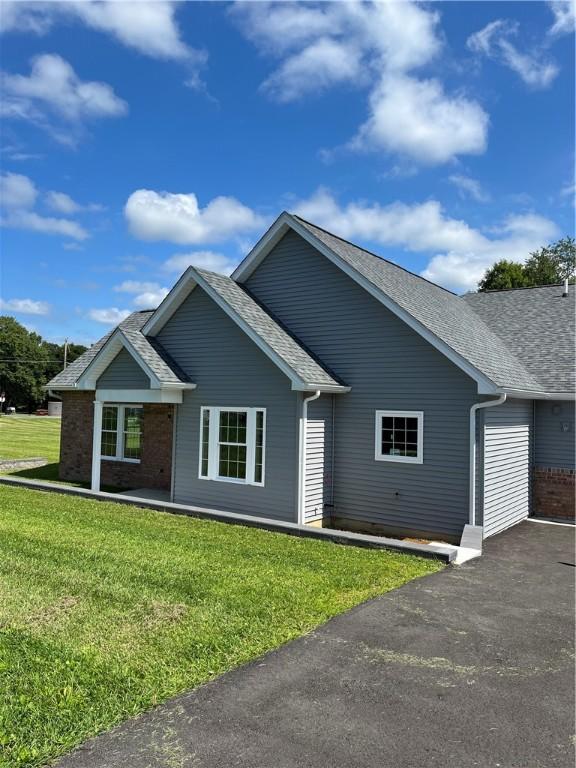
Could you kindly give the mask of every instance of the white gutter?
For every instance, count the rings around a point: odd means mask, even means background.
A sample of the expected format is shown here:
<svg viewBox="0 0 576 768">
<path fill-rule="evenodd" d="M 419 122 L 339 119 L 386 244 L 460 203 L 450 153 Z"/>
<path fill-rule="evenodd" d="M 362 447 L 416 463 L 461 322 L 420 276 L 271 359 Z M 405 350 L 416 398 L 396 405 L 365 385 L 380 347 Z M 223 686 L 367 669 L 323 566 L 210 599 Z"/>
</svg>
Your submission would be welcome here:
<svg viewBox="0 0 576 768">
<path fill-rule="evenodd" d="M 306 483 L 306 451 L 307 429 L 307 423 L 308 403 L 318 399 L 322 393 L 318 389 L 315 393 L 303 399 L 302 404 L 302 412 L 300 420 L 299 435 L 299 459 L 298 514 L 298 525 L 304 525 L 305 519 Z"/>
<path fill-rule="evenodd" d="M 470 459 L 469 468 L 469 525 L 475 526 L 476 478 L 476 412 L 480 409 L 498 406 L 504 403 L 507 398 L 507 394 L 503 393 L 497 399 L 479 403 L 472 405 L 470 409 L 469 444 L 469 455 Z"/>
</svg>

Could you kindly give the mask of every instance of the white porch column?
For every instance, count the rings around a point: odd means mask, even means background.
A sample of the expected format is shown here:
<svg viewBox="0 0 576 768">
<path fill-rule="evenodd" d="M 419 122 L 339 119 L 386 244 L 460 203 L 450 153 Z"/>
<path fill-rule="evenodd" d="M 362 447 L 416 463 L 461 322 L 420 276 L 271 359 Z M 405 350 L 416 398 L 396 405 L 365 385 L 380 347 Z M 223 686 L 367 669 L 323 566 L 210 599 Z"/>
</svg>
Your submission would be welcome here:
<svg viewBox="0 0 576 768">
<path fill-rule="evenodd" d="M 92 465 L 91 486 L 91 490 L 96 491 L 100 490 L 101 451 L 101 440 L 102 424 L 103 402 L 96 399 L 94 403 L 93 436 Z"/>
</svg>

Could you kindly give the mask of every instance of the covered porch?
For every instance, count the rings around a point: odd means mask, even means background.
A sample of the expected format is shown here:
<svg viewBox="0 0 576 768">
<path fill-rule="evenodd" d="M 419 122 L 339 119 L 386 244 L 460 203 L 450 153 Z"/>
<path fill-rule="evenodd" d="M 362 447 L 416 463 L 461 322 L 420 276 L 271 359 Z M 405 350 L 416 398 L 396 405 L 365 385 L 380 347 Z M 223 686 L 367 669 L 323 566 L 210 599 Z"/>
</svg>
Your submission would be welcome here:
<svg viewBox="0 0 576 768">
<path fill-rule="evenodd" d="M 120 390 L 96 389 L 93 405 L 91 479 L 91 490 L 98 491 L 104 486 L 118 488 L 121 493 L 157 501 L 169 501 L 172 497 L 172 480 L 175 410 L 182 401 L 182 389 L 148 389 Z"/>
</svg>

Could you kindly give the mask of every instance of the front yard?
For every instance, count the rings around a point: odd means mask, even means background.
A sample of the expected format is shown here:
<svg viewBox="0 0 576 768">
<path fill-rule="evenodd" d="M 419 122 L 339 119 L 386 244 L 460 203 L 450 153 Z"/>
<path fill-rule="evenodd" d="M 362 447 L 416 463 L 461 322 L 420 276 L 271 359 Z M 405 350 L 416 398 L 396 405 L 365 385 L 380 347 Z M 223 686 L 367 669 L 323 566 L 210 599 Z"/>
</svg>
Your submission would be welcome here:
<svg viewBox="0 0 576 768">
<path fill-rule="evenodd" d="M 70 749 L 87 738 L 182 691 L 206 681 L 308 631 L 358 603 L 442 567 L 438 562 L 397 553 L 359 549 L 237 526 L 197 520 L 119 505 L 0 486 L 0 753 L 0 766 L 39 766 Z"/>
<path fill-rule="evenodd" d="M 0 459 L 23 459 L 33 457 L 43 457 L 50 463 L 59 461 L 60 434 L 60 418 L 16 414 L 8 416 L 4 415 L 0 416 Z"/>
</svg>

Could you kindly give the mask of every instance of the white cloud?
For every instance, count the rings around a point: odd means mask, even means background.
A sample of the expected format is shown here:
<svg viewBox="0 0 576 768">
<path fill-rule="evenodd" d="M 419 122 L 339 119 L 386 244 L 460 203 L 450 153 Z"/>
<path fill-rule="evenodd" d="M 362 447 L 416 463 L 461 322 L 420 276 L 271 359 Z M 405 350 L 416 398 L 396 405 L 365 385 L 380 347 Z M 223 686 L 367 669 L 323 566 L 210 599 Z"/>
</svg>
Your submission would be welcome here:
<svg viewBox="0 0 576 768">
<path fill-rule="evenodd" d="M 114 287 L 114 291 L 132 294 L 136 294 L 133 299 L 134 305 L 142 308 L 155 307 L 163 300 L 170 290 L 154 282 L 148 282 L 132 281 L 128 280 Z"/>
<path fill-rule="evenodd" d="M 233 272 L 238 263 L 238 260 L 233 260 L 221 254 L 210 251 L 197 251 L 188 253 L 176 254 L 169 258 L 163 265 L 163 269 L 167 272 L 182 273 L 190 266 L 194 266 L 222 274 L 228 275 Z"/>
<path fill-rule="evenodd" d="M 131 311 L 127 309 L 121 309 L 114 307 L 109 308 L 91 309 L 88 312 L 88 317 L 97 322 L 108 325 L 117 325 L 125 319 L 131 314 Z"/>
<path fill-rule="evenodd" d="M 102 205 L 94 204 L 82 205 L 73 200 L 70 196 L 64 193 L 55 191 L 48 191 L 45 196 L 45 202 L 49 207 L 58 212 L 70 215 L 84 211 L 99 211 L 103 209 Z"/>
<path fill-rule="evenodd" d="M 183 41 L 175 17 L 178 3 L 161 0 L 150 2 L 127 2 L 86 0 L 62 2 L 8 2 L 4 0 L 2 10 L 2 31 L 30 32 L 40 35 L 47 33 L 57 22 L 79 21 L 96 30 L 109 34 L 123 44 L 151 57 L 189 61 L 202 58 L 203 54 L 187 46 Z"/>
<path fill-rule="evenodd" d="M 410 157 L 423 164 L 431 165 L 444 163 L 461 154 L 480 154 L 485 152 L 489 117 L 478 103 L 459 95 L 450 97 L 445 94 L 442 84 L 436 79 L 420 80 L 406 75 L 390 75 L 384 77 L 379 86 L 374 89 L 370 97 L 370 116 L 350 145 L 357 149 L 382 149 Z"/>
<path fill-rule="evenodd" d="M 124 211 L 131 233 L 142 240 L 163 240 L 180 244 L 195 244 L 222 241 L 247 231 L 263 227 L 263 221 L 260 216 L 234 198 L 221 196 L 213 199 L 203 208 L 199 207 L 195 193 L 177 194 L 141 189 L 131 194 L 127 201 Z"/>
<path fill-rule="evenodd" d="M 294 208 L 296 213 L 343 237 L 432 255 L 431 259 L 423 273 L 424 277 L 456 290 L 474 289 L 487 267 L 501 258 L 522 261 L 535 249 L 551 241 L 557 234 L 556 225 L 548 219 L 533 213 L 508 216 L 498 227 L 483 231 L 471 227 L 467 222 L 447 216 L 439 202 L 434 200 L 409 205 L 399 202 L 383 205 L 376 203 L 356 202 L 341 206 L 328 190 L 320 189 L 312 197 L 297 204 Z"/>
<path fill-rule="evenodd" d="M 30 208 L 34 206 L 38 193 L 34 183 L 26 176 L 9 172 L 0 175 L 0 205 L 9 208 Z"/>
<path fill-rule="evenodd" d="M 6 228 L 30 230 L 47 234 L 58 234 L 77 240 L 86 240 L 90 234 L 76 222 L 68 219 L 42 216 L 32 210 L 38 196 L 38 192 L 33 181 L 23 175 L 8 172 L 0 176 L 0 202 L 7 211 L 0 220 L 0 225 Z"/>
<path fill-rule="evenodd" d="M 319 92 L 339 83 L 359 81 L 362 77 L 362 70 L 359 51 L 352 46 L 325 38 L 321 38 L 297 54 L 287 59 L 278 70 L 271 75 L 263 84 L 263 89 L 279 100 L 286 102 L 296 100 L 307 93 Z"/>
<path fill-rule="evenodd" d="M 462 197 L 469 197 L 478 202 L 487 202 L 490 198 L 483 188 L 479 181 L 470 177 L 460 174 L 453 174 L 448 177 L 449 182 L 456 186 L 459 192 Z"/>
<path fill-rule="evenodd" d="M 58 142 L 75 147 L 81 134 L 84 123 L 92 119 L 124 116 L 129 111 L 126 102 L 116 95 L 110 85 L 102 82 L 82 81 L 67 61 L 57 54 L 43 54 L 32 59 L 30 76 L 2 73 L 3 98 L 0 104 L 0 116 L 6 119 L 24 120 L 47 132 Z"/>
<path fill-rule="evenodd" d="M 80 80 L 69 63 L 57 54 L 43 54 L 32 59 L 31 76 L 4 74 L 3 79 L 4 93 L 13 104 L 22 106 L 24 112 L 30 107 L 33 111 L 38 104 L 49 108 L 67 121 L 79 121 L 90 118 L 122 116 L 127 113 L 127 105 L 123 100 L 116 96 L 112 88 L 106 83 Z"/>
<path fill-rule="evenodd" d="M 495 20 L 469 37 L 467 43 L 468 47 L 474 52 L 500 62 L 516 73 L 529 86 L 536 89 L 548 87 L 558 74 L 559 70 L 556 64 L 548 59 L 541 48 L 534 49 L 528 53 L 521 52 L 509 39 L 518 35 L 519 24 L 505 20 Z"/>
<path fill-rule="evenodd" d="M 246 34 L 263 53 L 281 60 L 279 64 L 263 84 L 263 90 L 277 100 L 286 102 L 342 84 L 369 89 L 369 117 L 348 147 L 353 149 L 396 153 L 424 164 L 444 163 L 461 154 L 476 154 L 485 151 L 488 117 L 479 103 L 461 94 L 448 94 L 438 80 L 417 78 L 413 71 L 431 62 L 442 49 L 442 40 L 438 30 L 439 14 L 427 6 L 406 2 L 349 2 L 312 4 L 304 3 L 237 3 L 232 12 Z"/>
<path fill-rule="evenodd" d="M 47 315 L 50 311 L 50 306 L 47 302 L 34 300 L 26 298 L 22 299 L 18 299 L 4 300 L 0 298 L 0 310 L 2 311 L 32 315 Z"/>
<path fill-rule="evenodd" d="M 576 4 L 575 0 L 554 0 L 548 3 L 554 17 L 554 23 L 548 31 L 548 35 L 552 37 L 561 35 L 574 33 L 576 22 Z"/>
<path fill-rule="evenodd" d="M 89 233 L 80 225 L 76 222 L 67 219 L 42 216 L 32 211 L 22 210 L 16 210 L 1 220 L 2 226 L 9 228 L 35 231 L 40 233 L 60 235 L 72 238 L 76 240 L 84 240 L 89 237 Z"/>
</svg>

